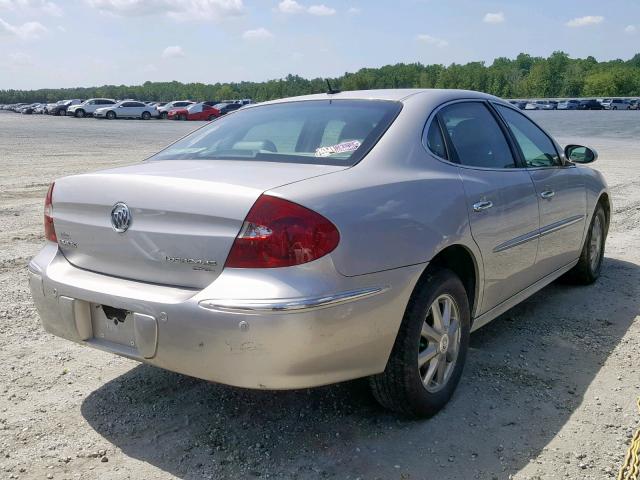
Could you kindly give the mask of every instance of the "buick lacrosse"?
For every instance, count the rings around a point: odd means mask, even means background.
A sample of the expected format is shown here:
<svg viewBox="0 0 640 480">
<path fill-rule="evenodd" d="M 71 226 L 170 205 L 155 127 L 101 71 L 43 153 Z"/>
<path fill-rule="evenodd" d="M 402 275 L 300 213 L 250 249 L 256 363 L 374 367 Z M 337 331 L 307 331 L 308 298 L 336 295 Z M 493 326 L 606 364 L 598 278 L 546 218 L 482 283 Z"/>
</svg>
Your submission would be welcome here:
<svg viewBox="0 0 640 480">
<path fill-rule="evenodd" d="M 57 179 L 46 195 L 44 217 L 47 244 L 29 264 L 29 285 L 45 329 L 57 336 L 180 373 L 235 386 L 266 389 L 296 389 L 369 376 L 373 396 L 385 407 L 414 416 L 431 416 L 449 400 L 461 376 L 471 333 L 562 275 L 587 285 L 599 277 L 611 212 L 609 191 L 601 174 L 583 165 L 595 161 L 595 151 L 573 144 L 563 149 L 541 128 L 509 103 L 482 93 L 451 90 L 381 90 L 322 94 L 280 100 L 246 107 L 199 128 L 140 164 Z"/>
</svg>

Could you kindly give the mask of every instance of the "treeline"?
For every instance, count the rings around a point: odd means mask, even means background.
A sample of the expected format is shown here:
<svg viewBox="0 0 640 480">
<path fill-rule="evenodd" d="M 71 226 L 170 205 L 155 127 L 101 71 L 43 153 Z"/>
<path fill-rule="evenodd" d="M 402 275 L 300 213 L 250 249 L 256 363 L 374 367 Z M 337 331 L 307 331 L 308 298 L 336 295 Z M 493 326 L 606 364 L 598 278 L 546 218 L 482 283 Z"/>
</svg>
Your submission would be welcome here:
<svg viewBox="0 0 640 480">
<path fill-rule="evenodd" d="M 465 64 L 437 65 L 425 65 L 418 63 L 389 65 L 378 68 L 364 68 L 354 73 L 346 73 L 339 77 L 330 79 L 333 87 L 344 90 L 384 88 L 459 88 L 481 91 L 508 98 L 640 96 L 640 53 L 629 60 L 616 60 L 599 62 L 592 56 L 582 59 L 573 59 L 563 52 L 555 52 L 547 58 L 536 57 L 523 53 L 519 54 L 516 59 L 496 58 L 489 67 L 483 62 L 473 62 Z M 296 75 L 289 75 L 285 78 L 260 82 L 214 83 L 146 82 L 138 86 L 106 85 L 98 87 L 28 90 L 0 90 L 0 103 L 55 101 L 62 99 L 101 97 L 110 98 L 167 101 L 177 99 L 191 99 L 196 100 L 248 98 L 259 101 L 326 91 L 327 87 L 325 79 L 317 78 L 309 80 Z"/>
</svg>

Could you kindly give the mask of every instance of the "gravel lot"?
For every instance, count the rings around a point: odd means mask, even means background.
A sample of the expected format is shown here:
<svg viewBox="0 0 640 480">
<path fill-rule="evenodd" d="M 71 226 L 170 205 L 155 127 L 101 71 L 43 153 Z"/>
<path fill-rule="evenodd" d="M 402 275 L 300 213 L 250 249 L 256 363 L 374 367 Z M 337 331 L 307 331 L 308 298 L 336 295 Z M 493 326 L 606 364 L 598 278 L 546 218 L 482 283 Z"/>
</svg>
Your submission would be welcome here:
<svg viewBox="0 0 640 480">
<path fill-rule="evenodd" d="M 612 190 L 615 209 L 602 276 L 596 286 L 576 287 L 555 283 L 473 335 L 468 362 L 460 385 L 448 408 L 429 421 L 409 421 L 378 408 L 362 381 L 303 391 L 281 392 L 249 391 L 213 384 L 153 368 L 61 340 L 43 332 L 28 293 L 25 265 L 43 244 L 42 205 L 48 183 L 55 177 L 136 162 L 195 127 L 195 123 L 148 121 L 104 121 L 17 115 L 0 111 L 0 363 L 4 366 L 0 380 L 0 478 L 111 479 L 289 478 L 390 479 L 548 479 L 598 479 L 614 477 L 639 418 L 634 402 L 640 394 L 640 156 L 636 147 L 640 132 L 640 112 L 569 112 L 534 112 L 534 116 L 563 142 L 576 141 L 590 144 L 601 153 L 595 167 L 605 172 Z"/>
</svg>

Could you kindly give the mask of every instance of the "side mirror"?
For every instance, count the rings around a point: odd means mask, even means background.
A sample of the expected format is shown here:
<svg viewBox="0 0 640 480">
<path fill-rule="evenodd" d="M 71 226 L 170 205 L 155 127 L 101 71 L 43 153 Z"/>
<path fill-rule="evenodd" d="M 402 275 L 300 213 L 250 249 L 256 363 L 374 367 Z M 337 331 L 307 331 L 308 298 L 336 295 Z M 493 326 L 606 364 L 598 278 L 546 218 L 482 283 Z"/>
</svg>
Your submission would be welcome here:
<svg viewBox="0 0 640 480">
<path fill-rule="evenodd" d="M 586 164 L 591 163 L 597 160 L 598 156 L 597 152 L 591 148 L 579 145 L 567 145 L 564 151 L 566 159 L 574 163 Z"/>
</svg>

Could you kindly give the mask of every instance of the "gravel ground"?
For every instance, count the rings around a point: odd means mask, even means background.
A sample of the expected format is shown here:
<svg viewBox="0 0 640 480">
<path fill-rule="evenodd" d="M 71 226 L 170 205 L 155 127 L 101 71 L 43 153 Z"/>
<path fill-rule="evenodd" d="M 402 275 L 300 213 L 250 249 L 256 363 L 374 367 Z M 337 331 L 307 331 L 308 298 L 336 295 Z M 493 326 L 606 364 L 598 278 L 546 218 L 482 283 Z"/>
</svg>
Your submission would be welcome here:
<svg viewBox="0 0 640 480">
<path fill-rule="evenodd" d="M 25 265 L 43 244 L 42 203 L 48 184 L 54 177 L 136 162 L 195 127 L 194 123 L 149 121 L 104 121 L 28 116 L 0 112 L 0 363 L 4 366 L 0 380 L 0 478 L 111 479 L 193 479 L 208 478 L 473 479 L 592 479 L 613 478 L 639 420 L 633 401 L 640 395 L 640 154 L 635 147 L 640 129 L 640 112 L 534 112 L 535 117 L 563 142 L 582 141 L 599 149 L 600 159 L 595 165 L 609 178 L 615 209 L 601 280 L 591 287 L 576 287 L 554 283 L 472 336 L 471 350 L 461 384 L 447 408 L 430 421 L 411 421 L 386 412 L 376 405 L 362 380 L 311 390 L 284 392 L 250 391 L 213 384 L 146 366 L 45 334 L 29 297 Z"/>
</svg>

